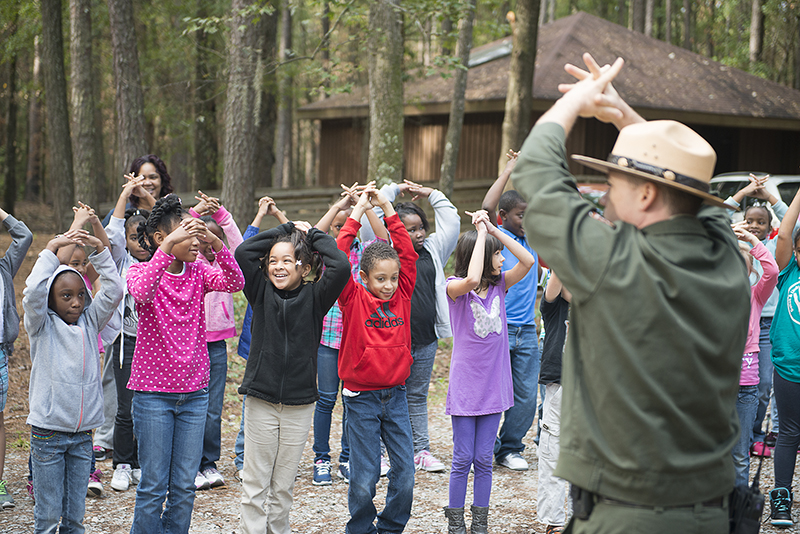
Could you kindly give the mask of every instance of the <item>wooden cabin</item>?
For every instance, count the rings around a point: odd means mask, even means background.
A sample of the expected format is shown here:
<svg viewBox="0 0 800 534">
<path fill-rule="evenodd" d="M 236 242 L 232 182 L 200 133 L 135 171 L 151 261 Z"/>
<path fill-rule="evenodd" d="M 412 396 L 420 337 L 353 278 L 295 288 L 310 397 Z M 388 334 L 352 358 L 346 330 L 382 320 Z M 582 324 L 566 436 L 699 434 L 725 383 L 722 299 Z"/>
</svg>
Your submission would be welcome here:
<svg viewBox="0 0 800 534">
<path fill-rule="evenodd" d="M 716 173 L 747 170 L 781 174 L 800 174 L 800 91 L 777 84 L 583 12 L 557 20 L 540 28 L 533 91 L 534 99 L 532 122 L 558 98 L 557 84 L 573 82 L 562 66 L 567 62 L 582 66 L 581 54 L 589 50 L 602 65 L 622 56 L 627 62 L 614 84 L 622 96 L 647 119 L 675 119 L 692 127 L 713 145 L 718 155 Z M 500 147 L 512 39 L 508 37 L 472 50 L 467 86 L 464 124 L 455 179 L 457 183 L 496 178 L 498 158 L 510 147 Z M 363 183 L 367 173 L 368 127 L 368 88 L 361 87 L 348 94 L 341 94 L 300 108 L 298 118 L 321 121 L 319 185 L 323 187 L 356 180 Z M 438 181 L 454 81 L 435 75 L 404 83 L 405 117 L 404 150 L 404 175 L 417 183 Z M 615 127 L 592 120 L 579 120 L 569 138 L 567 151 L 606 159 L 616 138 Z M 572 163 L 572 172 L 585 175 L 594 172 Z"/>
</svg>

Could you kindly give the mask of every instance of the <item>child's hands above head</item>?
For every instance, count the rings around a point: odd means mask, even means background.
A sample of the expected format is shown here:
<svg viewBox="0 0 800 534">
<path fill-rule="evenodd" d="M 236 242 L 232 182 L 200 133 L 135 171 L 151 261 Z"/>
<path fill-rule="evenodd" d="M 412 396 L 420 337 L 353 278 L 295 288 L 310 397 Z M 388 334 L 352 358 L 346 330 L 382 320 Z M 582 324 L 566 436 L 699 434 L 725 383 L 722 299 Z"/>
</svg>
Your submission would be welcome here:
<svg viewBox="0 0 800 534">
<path fill-rule="evenodd" d="M 77 229 L 75 230 L 71 230 L 68 234 L 73 241 L 80 246 L 90 246 L 95 248 L 96 252 L 101 253 L 105 247 L 102 241 L 97 237 L 82 229 Z"/>
<path fill-rule="evenodd" d="M 262 217 L 266 215 L 271 215 L 272 211 L 277 210 L 275 202 L 271 197 L 266 196 L 259 199 L 258 204 L 258 212 Z"/>
<path fill-rule="evenodd" d="M 45 248 L 55 254 L 60 249 L 67 246 L 79 245 L 80 244 L 75 237 L 76 230 L 70 230 L 65 233 L 57 235 L 47 243 Z"/>
<path fill-rule="evenodd" d="M 428 198 L 429 196 L 434 190 L 433 188 L 427 187 L 421 185 L 408 180 L 404 180 L 404 184 L 408 185 L 408 190 L 412 195 L 412 201 L 414 201 L 421 197 L 424 198 Z"/>
<path fill-rule="evenodd" d="M 511 149 L 510 148 L 506 154 L 508 160 L 501 174 L 510 174 L 515 167 L 518 159 L 519 152 L 516 152 Z"/>
<path fill-rule="evenodd" d="M 293 223 L 296 229 L 300 230 L 303 234 L 307 234 L 308 232 L 312 227 L 309 222 L 305 221 L 294 221 Z"/>
<path fill-rule="evenodd" d="M 760 242 L 758 238 L 753 234 L 747 230 L 749 224 L 745 221 L 741 221 L 733 224 L 731 226 L 738 240 L 748 242 L 755 246 Z"/>
<path fill-rule="evenodd" d="M 83 227 L 87 222 L 90 223 L 94 222 L 98 219 L 93 209 L 89 206 L 79 201 L 77 207 L 73 205 L 74 218 L 72 228 L 74 229 Z"/>
<path fill-rule="evenodd" d="M 749 179 L 749 183 L 739 192 L 743 196 L 747 196 L 764 200 L 769 200 L 770 194 L 765 186 L 769 179 L 770 175 L 766 175 L 762 177 L 758 177 L 750 172 Z"/>
<path fill-rule="evenodd" d="M 471 216 L 473 224 L 480 235 L 484 235 L 489 232 L 489 228 L 495 227 L 492 225 L 487 211 L 483 210 L 478 210 L 475 212 L 464 211 L 467 215 Z"/>
<path fill-rule="evenodd" d="M 215 197 L 211 197 L 198 190 L 198 196 L 194 196 L 197 201 L 198 199 L 198 203 L 194 208 L 195 211 L 202 216 L 207 215 L 212 215 L 218 211 L 221 206 L 220 200 Z"/>
</svg>

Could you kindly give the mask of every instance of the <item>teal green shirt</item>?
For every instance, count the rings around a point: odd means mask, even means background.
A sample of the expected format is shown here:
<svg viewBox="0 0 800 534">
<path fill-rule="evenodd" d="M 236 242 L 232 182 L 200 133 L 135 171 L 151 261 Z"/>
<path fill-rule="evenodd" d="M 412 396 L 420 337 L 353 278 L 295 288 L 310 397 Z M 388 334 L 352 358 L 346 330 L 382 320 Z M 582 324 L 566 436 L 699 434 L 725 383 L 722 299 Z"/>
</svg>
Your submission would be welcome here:
<svg viewBox="0 0 800 534">
<path fill-rule="evenodd" d="M 739 434 L 735 405 L 743 350 L 748 329 L 750 290 L 746 269 L 725 210 L 704 206 L 697 216 L 676 216 L 641 229 L 621 221 L 614 227 L 588 216 L 594 207 L 580 197 L 567 166 L 564 129 L 555 123 L 537 124 L 524 144 L 512 180 L 517 189 L 528 202 L 524 224 L 530 244 L 573 294 L 570 330 L 563 362 L 563 397 L 560 456 L 555 474 L 578 486 L 610 498 L 647 505 L 676 506 L 706 501 L 730 492 L 735 484 L 731 450 Z"/>
<path fill-rule="evenodd" d="M 785 380 L 800 383 L 800 268 L 793 256 L 790 262 L 779 275 L 778 284 L 779 297 L 777 303 L 770 333 L 770 340 L 772 344 L 771 358 L 776 371 Z"/>
</svg>

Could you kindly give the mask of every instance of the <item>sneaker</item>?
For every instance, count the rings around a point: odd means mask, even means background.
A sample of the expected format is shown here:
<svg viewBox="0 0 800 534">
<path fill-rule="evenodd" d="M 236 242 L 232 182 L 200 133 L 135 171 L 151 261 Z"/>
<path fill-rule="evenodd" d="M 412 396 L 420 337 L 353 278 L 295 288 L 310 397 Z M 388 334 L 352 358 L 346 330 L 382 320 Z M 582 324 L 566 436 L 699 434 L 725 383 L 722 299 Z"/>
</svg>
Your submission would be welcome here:
<svg viewBox="0 0 800 534">
<path fill-rule="evenodd" d="M 751 456 L 767 457 L 767 458 L 771 456 L 771 448 L 767 446 L 765 442 L 755 442 L 751 447 Z"/>
<path fill-rule="evenodd" d="M 15 507 L 15 503 L 13 498 L 7 489 L 5 480 L 0 480 L 0 509 L 10 509 Z"/>
<path fill-rule="evenodd" d="M 514 452 L 508 454 L 496 462 L 500 465 L 515 471 L 524 471 L 529 469 L 527 461 L 522 457 L 520 453 Z"/>
<path fill-rule="evenodd" d="M 103 487 L 101 480 L 102 475 L 102 471 L 100 469 L 96 469 L 93 473 L 90 474 L 87 489 L 87 497 L 99 497 L 102 495 Z"/>
<path fill-rule="evenodd" d="M 210 488 L 210 483 L 201 472 L 198 471 L 196 475 L 195 482 L 195 486 L 196 490 L 205 490 Z"/>
<path fill-rule="evenodd" d="M 236 476 L 237 479 L 240 483 L 243 482 L 243 470 L 238 470 Z"/>
<path fill-rule="evenodd" d="M 774 432 L 770 431 L 766 436 L 764 440 L 765 445 L 769 447 L 774 448 L 776 445 L 778 435 L 777 432 Z"/>
<path fill-rule="evenodd" d="M 382 455 L 380 459 L 380 476 L 383 477 L 387 476 L 388 473 L 390 469 L 390 465 L 387 458 L 386 457 Z"/>
<path fill-rule="evenodd" d="M 94 446 L 93 451 L 96 462 L 103 461 L 109 459 L 111 459 L 113 455 L 113 451 L 110 449 L 106 449 L 101 446 Z"/>
<path fill-rule="evenodd" d="M 203 475 L 209 483 L 211 488 L 217 487 L 225 485 L 225 481 L 223 477 L 216 468 L 208 468 L 202 472 Z"/>
<path fill-rule="evenodd" d="M 788 489 L 784 488 L 776 488 L 769 492 L 771 510 L 770 515 L 771 525 L 785 528 L 792 526 L 793 522 L 791 517 L 792 495 Z"/>
<path fill-rule="evenodd" d="M 118 464 L 114 471 L 111 483 L 110 484 L 111 488 L 117 491 L 126 491 L 130 486 L 132 479 L 132 470 L 129 464 Z"/>
<path fill-rule="evenodd" d="M 423 470 L 429 472 L 440 472 L 445 471 L 446 467 L 443 463 L 426 450 L 422 450 L 414 456 L 415 470 Z"/>
<path fill-rule="evenodd" d="M 564 526 L 548 525 L 547 524 L 545 534 L 561 534 Z"/>
<path fill-rule="evenodd" d="M 349 471 L 349 462 L 340 462 L 339 464 L 337 473 L 338 477 L 344 480 L 344 482 L 349 484 L 350 480 Z"/>
<path fill-rule="evenodd" d="M 35 496 L 34 491 L 33 484 L 32 480 L 28 479 L 26 483 L 26 489 L 30 497 L 34 503 L 35 505 Z"/>
<path fill-rule="evenodd" d="M 313 470 L 313 475 L 312 484 L 316 486 L 327 486 L 332 484 L 332 478 L 330 474 L 331 466 L 330 462 L 325 460 L 317 460 L 314 465 Z"/>
<path fill-rule="evenodd" d="M 133 468 L 131 471 L 131 480 L 132 484 L 137 485 L 138 485 L 141 479 L 141 469 L 139 468 Z"/>
</svg>

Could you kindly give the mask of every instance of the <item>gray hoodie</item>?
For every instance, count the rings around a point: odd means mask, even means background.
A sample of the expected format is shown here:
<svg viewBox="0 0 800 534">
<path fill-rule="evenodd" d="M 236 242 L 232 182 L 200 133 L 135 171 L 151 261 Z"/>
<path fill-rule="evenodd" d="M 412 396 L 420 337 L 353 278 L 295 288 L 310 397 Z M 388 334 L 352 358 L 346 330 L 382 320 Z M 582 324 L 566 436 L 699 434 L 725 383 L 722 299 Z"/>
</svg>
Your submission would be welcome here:
<svg viewBox="0 0 800 534">
<path fill-rule="evenodd" d="M 29 389 L 29 412 L 27 424 L 50 430 L 73 433 L 97 428 L 104 423 L 98 333 L 109 321 L 122 298 L 122 283 L 107 247 L 99 254 L 93 253 L 89 258 L 99 276 L 100 289 L 93 299 L 88 289 L 84 309 L 76 324 L 67 324 L 48 305 L 49 290 L 56 276 L 65 271 L 78 272 L 68 266 L 60 264 L 57 255 L 46 249 L 41 252 L 27 280 L 23 296 L 24 324 L 29 337 L 32 366 Z"/>
</svg>

